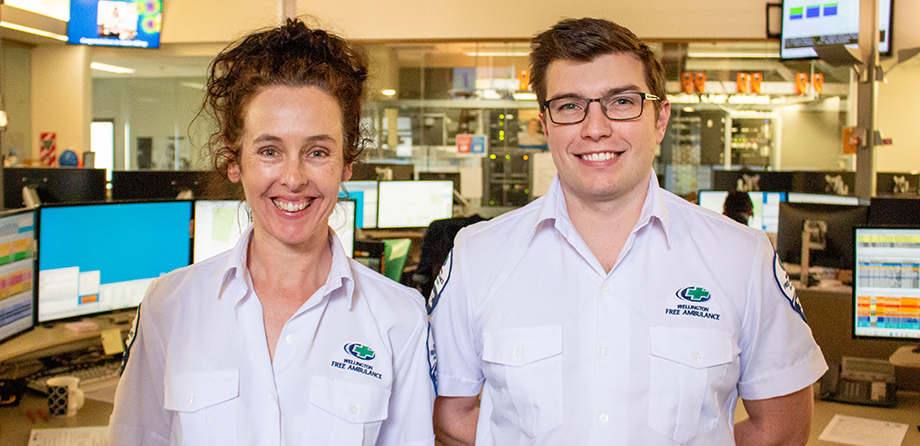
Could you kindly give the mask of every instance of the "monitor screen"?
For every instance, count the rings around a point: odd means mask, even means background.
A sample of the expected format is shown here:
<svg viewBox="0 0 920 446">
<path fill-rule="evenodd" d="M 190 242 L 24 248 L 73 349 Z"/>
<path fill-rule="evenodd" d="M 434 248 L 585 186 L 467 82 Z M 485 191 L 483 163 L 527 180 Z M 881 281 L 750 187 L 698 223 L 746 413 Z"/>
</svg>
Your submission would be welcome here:
<svg viewBox="0 0 920 446">
<path fill-rule="evenodd" d="M 168 202 L 125 203 L 43 207 L 39 210 L 38 239 L 38 321 L 42 322 L 135 307 L 140 303 L 150 283 L 156 278 L 176 269 L 189 265 L 191 258 L 190 228 L 192 219 L 192 201 L 172 201 Z"/>
<path fill-rule="evenodd" d="M 378 181 L 346 181 L 341 184 L 341 189 L 339 193 L 339 197 L 357 200 L 356 219 L 358 228 L 377 228 L 378 186 Z"/>
<path fill-rule="evenodd" d="M 854 206 L 862 204 L 859 198 L 855 197 L 834 195 L 827 195 L 791 192 L 787 194 L 787 201 L 791 203 L 809 203 L 826 204 L 849 205 Z"/>
<path fill-rule="evenodd" d="M 453 183 L 449 181 L 381 181 L 379 185 L 378 208 L 378 228 L 389 228 L 427 227 L 432 221 L 452 217 L 453 197 Z"/>
<path fill-rule="evenodd" d="M 194 205 L 193 260 L 196 263 L 228 250 L 235 246 L 243 231 L 250 225 L 249 208 L 248 204 L 242 201 L 232 200 L 196 200 Z"/>
<path fill-rule="evenodd" d="M 23 187 L 34 188 L 43 204 L 60 203 L 106 202 L 106 169 L 72 168 L 68 167 L 58 168 L 5 167 L 3 174 L 3 186 L 4 206 L 8 209 L 24 208 L 23 195 Z"/>
<path fill-rule="evenodd" d="M 33 297 L 34 279 L 35 213 L 33 209 L 28 211 L 9 211 L 0 213 L 0 342 L 32 328 L 34 321 L 34 301 Z"/>
<path fill-rule="evenodd" d="M 855 264 L 853 293 L 854 299 L 854 336 L 908 339 L 920 339 L 920 226 L 909 228 L 856 228 L 855 233 Z"/>
<path fill-rule="evenodd" d="M 357 162 L 352 165 L 353 172 L 351 180 L 356 181 L 407 181 L 414 180 L 414 165 L 407 163 L 379 162 Z"/>
<path fill-rule="evenodd" d="M 809 254 L 809 265 L 841 269 L 851 269 L 853 264 L 853 227 L 866 225 L 868 215 L 868 206 L 856 206 L 814 203 L 794 203 L 786 202 L 780 204 L 777 244 L 777 254 L 784 263 L 801 264 L 802 236 L 806 221 L 811 221 L 813 226 L 824 227 L 813 238 L 816 243 L 823 243 L 824 248 L 811 250 Z"/>
<path fill-rule="evenodd" d="M 112 200 L 156 200 L 182 198 L 189 199 L 193 198 L 215 200 L 233 200 L 242 201 L 243 196 L 241 184 L 231 182 L 215 171 L 167 171 L 134 170 L 130 171 L 113 171 L 112 176 Z"/>
<path fill-rule="evenodd" d="M 785 201 L 785 193 L 781 192 L 748 192 L 753 205 L 753 212 L 751 218 L 749 219 L 748 226 L 768 232 L 777 232 L 779 217 L 779 206 L 781 202 Z M 723 206 L 728 193 L 727 191 L 699 191 L 700 206 L 714 211 L 718 213 L 723 213 Z"/>
<path fill-rule="evenodd" d="M 869 226 L 915 226 L 920 225 L 920 198 L 903 198 L 881 197 L 874 197 L 870 199 Z"/>
<path fill-rule="evenodd" d="M 800 0 L 783 0 L 783 12 L 781 46 L 781 58 L 785 59 L 818 57 L 813 47 L 818 45 L 845 44 L 850 47 L 857 48 L 858 44 L 860 11 L 859 0 L 827 0 L 823 2 Z M 888 54 L 890 50 L 891 0 L 879 0 L 879 29 L 880 35 L 878 52 Z"/>
<path fill-rule="evenodd" d="M 160 43 L 160 35 L 162 19 L 162 0 L 70 0 L 70 19 L 68 23 L 68 43 L 75 44 L 140 48 L 158 48 Z"/>
<path fill-rule="evenodd" d="M 243 233 L 251 223 L 248 204 L 240 201 L 226 200 L 195 200 L 193 260 L 196 263 L 228 250 L 234 247 Z M 356 209 L 355 200 L 339 199 L 335 209 L 330 217 L 329 224 L 339 237 L 348 258 L 353 256 L 355 217 Z"/>
</svg>

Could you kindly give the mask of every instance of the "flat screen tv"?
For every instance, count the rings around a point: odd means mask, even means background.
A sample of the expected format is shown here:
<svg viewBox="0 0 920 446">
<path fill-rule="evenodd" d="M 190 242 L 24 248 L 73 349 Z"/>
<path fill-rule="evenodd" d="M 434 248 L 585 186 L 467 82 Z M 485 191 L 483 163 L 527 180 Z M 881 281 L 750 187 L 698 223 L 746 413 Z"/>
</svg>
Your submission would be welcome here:
<svg viewBox="0 0 920 446">
<path fill-rule="evenodd" d="M 820 1 L 802 0 L 784 0 L 783 7 L 781 46 L 781 59 L 817 58 L 814 47 L 818 45 L 844 44 L 857 49 L 858 45 L 860 11 L 859 0 L 824 0 Z M 890 55 L 891 35 L 892 0 L 879 0 L 879 27 L 880 37 L 878 51 L 884 55 Z"/>
<path fill-rule="evenodd" d="M 70 0 L 70 19 L 68 23 L 68 43 L 73 44 L 141 48 L 158 48 L 160 44 L 160 35 L 162 19 L 162 0 Z"/>
</svg>

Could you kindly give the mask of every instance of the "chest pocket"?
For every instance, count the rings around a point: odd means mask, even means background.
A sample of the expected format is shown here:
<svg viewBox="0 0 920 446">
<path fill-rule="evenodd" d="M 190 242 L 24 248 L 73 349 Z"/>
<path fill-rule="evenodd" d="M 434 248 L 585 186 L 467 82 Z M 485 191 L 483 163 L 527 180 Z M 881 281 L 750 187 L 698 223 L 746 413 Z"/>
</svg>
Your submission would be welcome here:
<svg viewBox="0 0 920 446">
<path fill-rule="evenodd" d="M 386 388 L 372 386 L 315 375 L 311 378 L 309 404 L 307 410 L 305 435 L 302 445 L 370 446 L 375 444 L 383 421 L 387 418 L 390 390 Z"/>
<path fill-rule="evenodd" d="M 714 428 L 719 419 L 718 392 L 721 386 L 728 366 L 732 361 L 732 339 L 729 333 L 716 330 L 668 327 L 651 327 L 650 336 L 651 344 L 649 422 L 650 427 L 682 444 L 690 442 L 694 438 Z"/>
<path fill-rule="evenodd" d="M 511 411 L 505 411 L 504 415 L 514 421 L 527 436 L 533 438 L 562 424 L 563 419 L 562 376 L 562 329 L 559 325 L 508 329 L 484 333 L 482 359 L 491 364 L 490 368 L 497 383 L 503 383 L 501 407 L 506 410 L 510 399 Z"/>
<path fill-rule="evenodd" d="M 174 411 L 173 436 L 181 439 L 183 445 L 236 445 L 237 408 L 239 392 L 239 372 L 235 370 L 227 370 L 170 376 L 164 378 L 165 389 L 164 402 L 165 409 Z"/>
</svg>

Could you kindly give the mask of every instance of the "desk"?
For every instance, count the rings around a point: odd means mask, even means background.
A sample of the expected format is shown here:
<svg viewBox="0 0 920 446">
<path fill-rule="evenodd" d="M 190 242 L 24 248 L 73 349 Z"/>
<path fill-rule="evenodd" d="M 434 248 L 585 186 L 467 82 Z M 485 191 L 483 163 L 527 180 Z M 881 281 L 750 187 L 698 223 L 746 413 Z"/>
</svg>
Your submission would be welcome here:
<svg viewBox="0 0 920 446">
<path fill-rule="evenodd" d="M 27 410 L 35 411 L 40 409 L 47 413 L 47 399 L 28 390 L 18 407 L 0 407 L 0 446 L 27 446 L 29 439 L 29 435 L 32 429 L 92 426 L 107 426 L 113 408 L 112 404 L 89 399 L 85 400 L 84 406 L 72 417 L 49 417 L 47 422 L 36 417 L 34 425 L 27 416 Z"/>
<path fill-rule="evenodd" d="M 102 331 L 113 328 L 120 328 L 124 334 L 130 330 L 134 315 L 134 311 L 123 311 L 105 315 L 101 315 L 89 318 L 99 324 L 97 329 L 81 331 L 73 331 L 66 329 L 63 323 L 54 323 L 50 327 L 39 326 L 17 337 L 0 344 L 0 364 L 13 359 L 21 360 L 57 354 L 67 351 L 77 350 L 82 347 L 101 344 L 100 335 Z"/>
</svg>

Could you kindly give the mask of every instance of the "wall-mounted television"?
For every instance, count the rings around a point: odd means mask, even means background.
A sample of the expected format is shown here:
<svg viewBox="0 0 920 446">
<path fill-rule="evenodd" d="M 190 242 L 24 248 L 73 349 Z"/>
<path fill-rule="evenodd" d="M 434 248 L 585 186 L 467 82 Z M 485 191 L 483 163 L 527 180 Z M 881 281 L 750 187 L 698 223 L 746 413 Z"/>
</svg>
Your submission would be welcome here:
<svg viewBox="0 0 920 446">
<path fill-rule="evenodd" d="M 68 43 L 73 44 L 141 48 L 158 48 L 160 43 L 160 35 L 162 19 L 162 0 L 70 0 L 70 19 L 68 23 Z"/>
<path fill-rule="evenodd" d="M 859 0 L 783 0 L 783 12 L 781 46 L 781 59 L 817 58 L 817 55 L 813 48 L 818 45 L 845 44 L 854 48 L 858 48 L 860 9 Z M 880 35 L 878 51 L 884 55 L 890 55 L 891 35 L 892 0 L 879 0 L 879 29 Z"/>
</svg>

